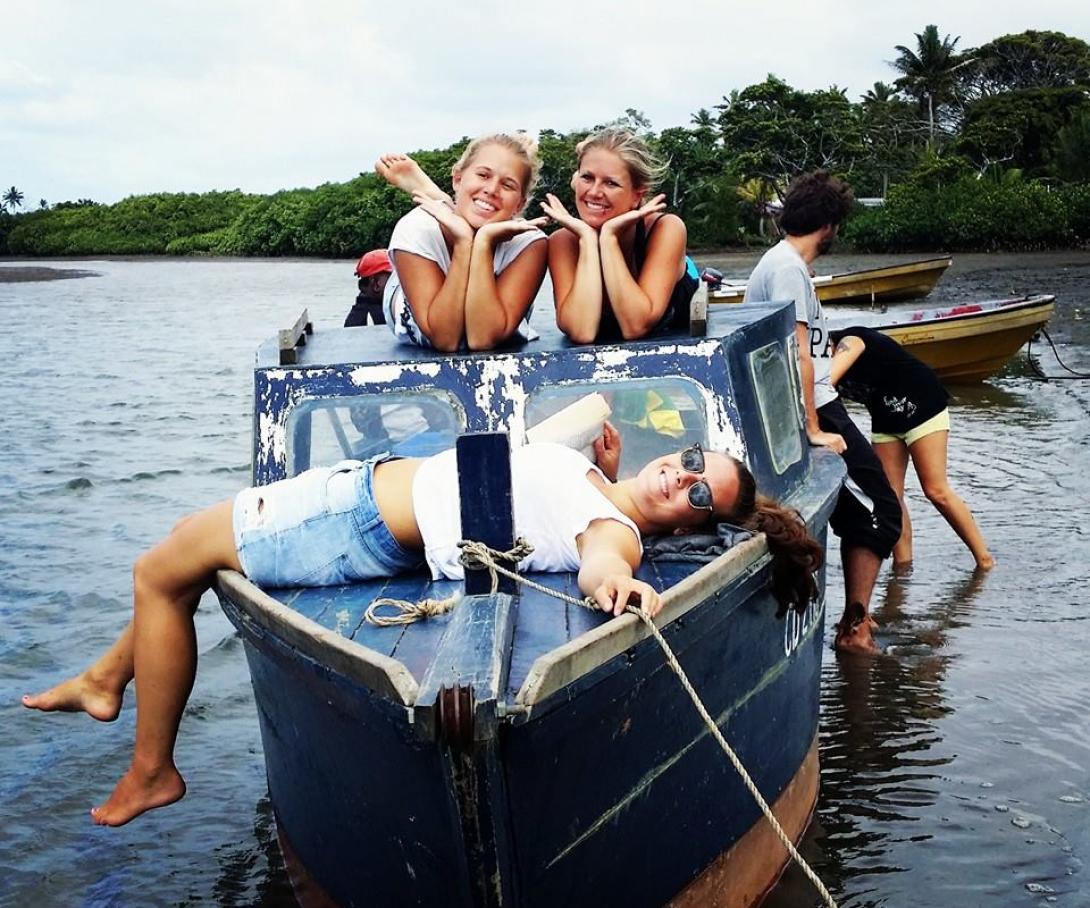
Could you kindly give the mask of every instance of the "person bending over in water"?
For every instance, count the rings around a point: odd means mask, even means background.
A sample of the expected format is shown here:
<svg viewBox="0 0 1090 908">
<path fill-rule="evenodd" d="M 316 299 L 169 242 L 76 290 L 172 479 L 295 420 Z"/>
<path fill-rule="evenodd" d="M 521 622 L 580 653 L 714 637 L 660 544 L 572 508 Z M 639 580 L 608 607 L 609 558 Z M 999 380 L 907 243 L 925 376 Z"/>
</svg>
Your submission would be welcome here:
<svg viewBox="0 0 1090 908">
<path fill-rule="evenodd" d="M 664 169 L 641 138 L 625 128 L 609 127 L 587 137 L 577 146 L 578 164 L 571 180 L 578 217 L 573 216 L 553 194 L 547 194 L 542 209 L 563 228 L 549 236 L 549 269 L 554 289 L 558 327 L 576 343 L 609 342 L 640 338 L 664 329 L 688 330 L 689 304 L 699 282 L 696 266 L 685 254 L 686 228 L 679 216 L 665 213 L 665 195 L 646 198 Z M 400 153 L 381 156 L 375 169 L 395 186 L 414 195 L 438 201 L 451 201 L 410 158 Z"/>
<path fill-rule="evenodd" d="M 519 332 L 528 337 L 528 313 L 546 271 L 547 247 L 541 230 L 545 217 L 530 221 L 517 218 L 526 204 L 540 168 L 535 142 L 523 133 L 486 135 L 471 142 L 452 170 L 454 197 L 444 199 L 409 189 L 417 206 L 397 222 L 388 247 L 394 270 L 382 298 L 387 322 L 400 340 L 445 351 L 491 349 Z"/>
<path fill-rule="evenodd" d="M 253 582 L 266 587 L 335 585 L 412 570 L 426 563 L 433 577 L 460 577 L 458 482 L 453 449 L 426 459 L 396 459 L 388 455 L 312 469 L 290 479 L 242 491 L 237 496 L 181 520 L 167 538 L 138 559 L 134 568 L 134 618 L 111 648 L 84 672 L 42 693 L 23 697 L 24 706 L 41 710 L 83 711 L 104 722 L 117 718 L 126 686 L 135 676 L 137 699 L 136 739 L 131 764 L 105 803 L 90 812 L 97 824 L 119 826 L 144 812 L 179 800 L 187 789 L 173 759 L 180 720 L 194 681 L 197 655 L 193 614 L 221 568 L 244 572 Z M 773 589 L 782 606 L 802 608 L 816 595 L 815 573 L 824 554 L 795 513 L 756 495 L 752 474 L 739 461 L 722 454 L 703 452 L 698 445 L 651 461 L 633 478 L 612 483 L 583 455 L 555 443 L 518 447 L 511 456 L 516 530 L 536 548 L 520 565 L 521 571 L 578 570 L 578 587 L 604 610 L 620 616 L 631 600 L 652 616 L 662 607 L 658 592 L 633 576 L 642 559 L 642 535 L 691 529 L 713 520 L 727 520 L 765 532 L 774 557 Z"/>
<path fill-rule="evenodd" d="M 904 497 L 907 466 L 910 457 L 926 497 L 971 551 L 978 569 L 989 570 L 996 564 L 968 506 L 950 486 L 947 473 L 947 460 L 950 420 L 947 402 L 949 395 L 933 371 L 891 338 L 875 330 L 857 326 L 829 332 L 835 348 L 830 367 L 830 380 L 843 397 L 863 403 L 871 417 L 872 445 L 889 482 L 901 502 L 902 532 L 892 551 L 894 570 L 911 564 L 913 555 L 911 522 Z"/>
</svg>

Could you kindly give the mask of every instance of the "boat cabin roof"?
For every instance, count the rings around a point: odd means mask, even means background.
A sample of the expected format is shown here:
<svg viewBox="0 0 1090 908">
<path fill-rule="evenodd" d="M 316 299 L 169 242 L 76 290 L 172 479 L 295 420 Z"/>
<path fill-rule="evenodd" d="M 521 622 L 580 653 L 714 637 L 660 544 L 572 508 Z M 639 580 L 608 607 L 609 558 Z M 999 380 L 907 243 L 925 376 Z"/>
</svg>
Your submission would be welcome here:
<svg viewBox="0 0 1090 908">
<path fill-rule="evenodd" d="M 458 435 L 470 432 L 508 432 L 519 445 L 528 432 L 594 394 L 600 396 L 623 440 L 620 476 L 631 475 L 648 460 L 695 442 L 745 459 L 763 492 L 805 509 L 812 460 L 803 429 L 793 305 L 769 302 L 709 311 L 706 336 L 666 335 L 623 344 L 573 345 L 552 324 L 537 326 L 539 338 L 486 352 L 444 353 L 401 344 L 386 327 L 319 328 L 282 364 L 278 337 L 261 345 L 255 370 L 254 479 L 257 484 L 275 481 L 315 465 L 387 451 L 421 457 L 452 446 Z M 418 682 L 428 670 L 449 621 L 444 616 L 405 627 L 376 627 L 363 620 L 368 605 L 379 596 L 401 599 L 443 598 L 461 587 L 460 581 L 433 581 L 423 572 L 340 587 L 268 591 L 277 601 L 326 629 L 403 664 Z M 509 684 L 511 693 L 519 689 L 537 657 L 570 643 L 608 620 L 606 616 L 524 589 L 513 632 Z M 662 592 L 700 574 L 700 561 L 645 560 L 638 575 Z M 579 598 L 576 574 L 548 574 L 535 579 Z M 592 424 L 589 438 L 601 431 L 601 421 Z"/>
<path fill-rule="evenodd" d="M 307 337 L 305 345 L 297 347 L 297 366 L 310 366 L 343 363 L 372 363 L 396 361 L 414 363 L 445 361 L 449 359 L 484 359 L 504 355 L 530 355 L 568 351 L 580 353 L 603 349 L 630 348 L 667 342 L 691 343 L 704 339 L 677 332 L 620 344 L 580 345 L 572 343 L 551 320 L 542 319 L 533 321 L 532 327 L 538 336 L 530 341 L 516 339 L 489 351 L 448 353 L 399 342 L 385 325 L 347 328 L 321 328 Z M 744 307 L 716 307 L 708 313 L 706 336 L 722 338 L 766 316 L 771 312 L 782 307 L 783 303 L 753 303 Z M 257 368 L 278 368 L 280 364 L 278 337 L 272 337 L 258 348 Z"/>
</svg>

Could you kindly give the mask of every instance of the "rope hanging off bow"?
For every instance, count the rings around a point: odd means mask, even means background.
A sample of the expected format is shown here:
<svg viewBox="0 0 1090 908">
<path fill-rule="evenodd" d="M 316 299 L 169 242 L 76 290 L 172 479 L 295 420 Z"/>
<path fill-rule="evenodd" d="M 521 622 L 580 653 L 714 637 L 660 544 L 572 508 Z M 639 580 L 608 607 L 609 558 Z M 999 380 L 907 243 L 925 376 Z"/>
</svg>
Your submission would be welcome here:
<svg viewBox="0 0 1090 908">
<path fill-rule="evenodd" d="M 837 908 L 836 903 L 819 877 L 800 854 L 778 821 L 750 775 L 706 708 L 672 650 L 650 616 L 642 610 L 629 605 L 624 610 L 639 617 L 662 650 L 668 665 L 678 678 L 709 732 L 727 756 L 783 846 L 817 890 L 827 908 Z M 512 548 L 505 552 L 492 549 L 482 542 L 467 540 L 459 542 L 462 553 L 459 560 L 467 570 L 487 569 L 490 573 L 492 594 L 498 589 L 498 575 L 502 574 L 521 584 L 568 603 L 594 610 L 599 608 L 591 597 L 579 599 L 526 578 L 498 563 L 502 560 L 515 566 L 533 551 L 533 546 L 520 536 Z M 418 603 L 386 598 L 377 600 L 368 608 L 365 617 L 368 622 L 379 625 L 407 624 L 451 610 L 461 596 L 456 595 L 443 600 L 424 600 Z M 393 616 L 378 616 L 374 609 L 381 604 L 396 607 L 400 612 Z"/>
</svg>

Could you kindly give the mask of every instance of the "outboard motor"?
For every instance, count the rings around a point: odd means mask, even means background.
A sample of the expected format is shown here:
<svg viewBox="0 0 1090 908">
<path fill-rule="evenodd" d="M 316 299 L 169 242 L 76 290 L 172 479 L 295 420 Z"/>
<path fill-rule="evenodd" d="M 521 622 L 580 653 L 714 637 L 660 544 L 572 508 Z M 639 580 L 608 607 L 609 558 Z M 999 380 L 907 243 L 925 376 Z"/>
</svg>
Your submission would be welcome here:
<svg viewBox="0 0 1090 908">
<path fill-rule="evenodd" d="M 701 280 L 708 285 L 709 289 L 714 291 L 721 289 L 723 281 L 723 273 L 717 269 L 709 266 L 703 269 L 700 274 Z"/>
</svg>

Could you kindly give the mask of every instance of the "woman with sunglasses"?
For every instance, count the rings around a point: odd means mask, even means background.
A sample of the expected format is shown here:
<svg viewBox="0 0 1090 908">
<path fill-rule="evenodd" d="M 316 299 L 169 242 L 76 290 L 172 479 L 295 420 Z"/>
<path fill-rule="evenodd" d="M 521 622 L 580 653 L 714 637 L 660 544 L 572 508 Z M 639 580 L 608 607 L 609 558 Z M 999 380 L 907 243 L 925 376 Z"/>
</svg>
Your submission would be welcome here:
<svg viewBox="0 0 1090 908">
<path fill-rule="evenodd" d="M 180 720 L 196 674 L 196 647 L 193 613 L 220 568 L 238 570 L 263 587 L 325 586 L 390 575 L 427 565 L 434 579 L 462 577 L 457 468 L 453 449 L 426 459 L 379 457 L 312 469 L 290 479 L 242 491 L 238 496 L 181 520 L 165 540 L 138 559 L 134 569 L 134 617 L 118 641 L 86 671 L 40 694 L 22 698 L 25 706 L 46 711 L 83 711 L 104 722 L 116 719 L 128 681 L 137 678 L 136 744 L 131 764 L 106 803 L 90 811 L 99 825 L 122 825 L 147 810 L 173 803 L 185 794 L 185 784 L 174 763 L 173 753 Z M 516 532 L 535 547 L 518 568 L 523 571 L 578 571 L 578 587 L 604 610 L 618 616 L 632 602 L 654 616 L 662 606 L 659 593 L 633 576 L 642 559 L 642 538 L 649 534 L 687 532 L 719 519 L 765 532 L 774 558 L 773 589 L 782 606 L 804 607 L 817 594 L 813 575 L 822 563 L 822 551 L 795 513 L 757 496 L 750 471 L 735 458 L 693 447 L 652 460 L 633 477 L 614 482 L 580 453 L 558 444 L 531 444 L 514 450 L 511 461 Z M 609 447 L 619 456 L 619 440 L 614 432 Z M 609 429 L 597 446 L 602 455 Z"/>
</svg>

